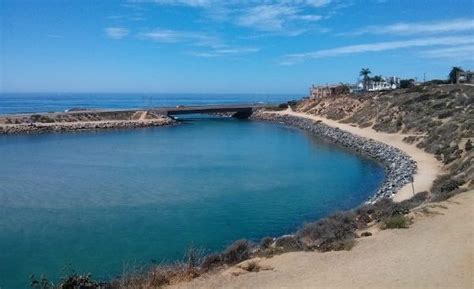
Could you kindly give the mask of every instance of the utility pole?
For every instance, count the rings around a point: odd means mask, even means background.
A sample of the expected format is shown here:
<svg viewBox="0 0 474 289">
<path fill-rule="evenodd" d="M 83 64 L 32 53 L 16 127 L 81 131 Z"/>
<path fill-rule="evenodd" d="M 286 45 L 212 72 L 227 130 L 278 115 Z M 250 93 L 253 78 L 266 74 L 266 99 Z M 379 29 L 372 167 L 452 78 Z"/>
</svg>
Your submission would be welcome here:
<svg viewBox="0 0 474 289">
<path fill-rule="evenodd" d="M 426 81 L 426 73 L 425 71 L 423 79 L 423 83 L 427 82 Z"/>
</svg>

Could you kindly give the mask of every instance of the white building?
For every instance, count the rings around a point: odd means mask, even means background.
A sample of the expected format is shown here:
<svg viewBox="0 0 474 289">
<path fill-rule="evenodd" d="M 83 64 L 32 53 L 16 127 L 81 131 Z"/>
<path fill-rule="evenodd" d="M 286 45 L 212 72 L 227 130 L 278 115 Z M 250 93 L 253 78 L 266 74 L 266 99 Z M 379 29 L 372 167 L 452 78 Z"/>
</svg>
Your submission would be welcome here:
<svg viewBox="0 0 474 289">
<path fill-rule="evenodd" d="M 364 82 L 363 80 L 359 82 L 357 86 L 362 90 L 371 91 L 375 91 L 392 90 L 398 88 L 400 85 L 400 78 L 393 76 L 389 77 L 381 77 L 381 81 L 374 81 L 373 79 L 369 79 L 366 84 L 366 87 L 364 87 Z"/>
</svg>

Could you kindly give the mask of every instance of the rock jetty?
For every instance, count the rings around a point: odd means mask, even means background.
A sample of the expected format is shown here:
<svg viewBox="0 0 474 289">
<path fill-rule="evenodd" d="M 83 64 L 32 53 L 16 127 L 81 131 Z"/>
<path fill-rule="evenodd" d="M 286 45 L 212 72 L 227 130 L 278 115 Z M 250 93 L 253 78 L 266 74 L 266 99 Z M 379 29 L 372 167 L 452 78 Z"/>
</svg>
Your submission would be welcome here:
<svg viewBox="0 0 474 289">
<path fill-rule="evenodd" d="M 382 198 L 390 197 L 406 184 L 411 182 L 416 169 L 416 163 L 407 155 L 395 147 L 369 139 L 351 134 L 338 128 L 334 128 L 326 125 L 321 122 L 287 115 L 280 115 L 268 113 L 256 112 L 250 118 L 256 120 L 276 122 L 302 129 L 320 137 L 322 137 L 335 144 L 340 145 L 360 154 L 368 157 L 378 162 L 384 167 L 385 173 L 385 178 L 382 184 L 371 198 L 367 202 L 374 202 Z"/>
<path fill-rule="evenodd" d="M 27 134 L 51 132 L 68 132 L 88 130 L 119 129 L 126 129 L 146 127 L 161 126 L 173 124 L 176 122 L 172 119 L 167 117 L 143 120 L 113 120 L 91 121 L 65 122 L 41 123 L 31 123 L 9 124 L 0 124 L 0 134 Z"/>
</svg>

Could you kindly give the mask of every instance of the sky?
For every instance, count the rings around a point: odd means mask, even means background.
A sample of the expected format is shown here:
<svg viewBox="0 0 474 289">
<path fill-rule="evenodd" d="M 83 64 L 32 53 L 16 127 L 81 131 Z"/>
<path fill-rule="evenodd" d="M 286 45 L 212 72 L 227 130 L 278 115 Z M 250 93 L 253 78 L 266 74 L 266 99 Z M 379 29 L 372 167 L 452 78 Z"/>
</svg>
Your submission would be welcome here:
<svg viewBox="0 0 474 289">
<path fill-rule="evenodd" d="M 217 1 L 213 0 L 126 0 L 118 1 L 76 0 L 0 0 L 0 92 L 126 92 L 209 93 L 306 93 L 310 85 L 357 81 L 360 69 L 367 67 L 376 75 L 423 79 L 446 78 L 452 65 L 474 70 L 474 0 L 294 0 Z"/>
</svg>

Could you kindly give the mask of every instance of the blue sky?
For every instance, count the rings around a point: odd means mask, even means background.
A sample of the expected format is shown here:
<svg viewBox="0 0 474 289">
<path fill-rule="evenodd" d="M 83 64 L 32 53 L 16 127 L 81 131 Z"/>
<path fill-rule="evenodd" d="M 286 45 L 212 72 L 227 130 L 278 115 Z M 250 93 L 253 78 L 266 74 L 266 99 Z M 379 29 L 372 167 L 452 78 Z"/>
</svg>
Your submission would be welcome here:
<svg viewBox="0 0 474 289">
<path fill-rule="evenodd" d="M 63 1 L 55 0 L 2 0 L 0 4 L 0 44 L 1 48 L 0 91 L 7 92 L 199 92 L 305 93 L 311 84 L 355 82 L 362 67 L 369 67 L 374 74 L 422 78 L 426 71 L 426 78 L 445 78 L 452 66 L 457 65 L 467 69 L 474 67 L 474 0 L 445 1 L 437 0 L 402 1 L 380 0 L 294 0 L 275 1 L 267 0 L 244 1 L 184 0 Z"/>
</svg>

